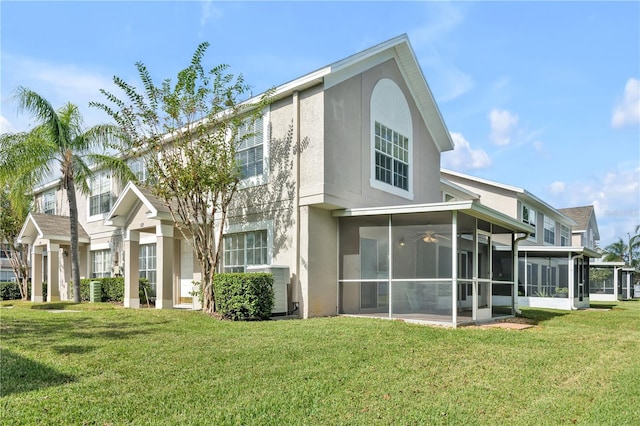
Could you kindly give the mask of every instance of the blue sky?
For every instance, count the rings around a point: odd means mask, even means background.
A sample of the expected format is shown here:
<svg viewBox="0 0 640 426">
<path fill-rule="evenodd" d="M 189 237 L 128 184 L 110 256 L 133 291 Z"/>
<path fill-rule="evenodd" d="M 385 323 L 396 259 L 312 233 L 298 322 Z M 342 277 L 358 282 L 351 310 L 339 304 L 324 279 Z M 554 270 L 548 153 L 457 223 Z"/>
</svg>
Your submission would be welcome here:
<svg viewBox="0 0 640 426">
<path fill-rule="evenodd" d="M 134 62 L 144 61 L 158 82 L 185 67 L 200 41 L 211 42 L 206 58 L 207 65 L 230 64 L 232 72 L 242 73 L 257 94 L 398 35 L 407 33 L 457 149 L 442 156 L 443 167 L 523 188 L 558 208 L 594 204 L 603 247 L 640 225 L 640 2 L 202 2 L 198 1 L 20 2 L 0 1 L 1 32 L 0 131 L 28 130 L 31 120 L 28 115 L 18 115 L 10 96 L 17 85 L 27 86 L 49 99 L 55 107 L 69 101 L 80 106 L 88 125 L 108 120 L 100 111 L 87 107 L 90 100 L 102 100 L 99 89 L 113 90 L 111 78 L 115 75 L 137 83 Z"/>
</svg>

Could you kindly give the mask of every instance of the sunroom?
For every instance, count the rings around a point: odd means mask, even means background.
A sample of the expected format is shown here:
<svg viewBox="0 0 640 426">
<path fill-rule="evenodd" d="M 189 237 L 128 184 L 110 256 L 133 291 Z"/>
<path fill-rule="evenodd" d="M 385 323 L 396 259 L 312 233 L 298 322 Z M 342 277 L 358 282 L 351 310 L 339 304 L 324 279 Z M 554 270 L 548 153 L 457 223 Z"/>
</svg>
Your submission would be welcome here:
<svg viewBox="0 0 640 426">
<path fill-rule="evenodd" d="M 518 306 L 571 310 L 588 308 L 590 304 L 590 292 L 589 271 L 590 259 L 599 257 L 600 253 L 586 247 L 552 246 L 520 246 L 518 254 L 519 259 L 518 268 Z"/>
<path fill-rule="evenodd" d="M 518 240 L 533 232 L 533 228 L 473 200 L 442 203 L 340 210 L 333 213 L 339 220 L 339 268 L 337 305 L 339 314 L 395 319 L 452 326 L 489 321 L 515 315 L 517 271 L 515 265 Z"/>
</svg>

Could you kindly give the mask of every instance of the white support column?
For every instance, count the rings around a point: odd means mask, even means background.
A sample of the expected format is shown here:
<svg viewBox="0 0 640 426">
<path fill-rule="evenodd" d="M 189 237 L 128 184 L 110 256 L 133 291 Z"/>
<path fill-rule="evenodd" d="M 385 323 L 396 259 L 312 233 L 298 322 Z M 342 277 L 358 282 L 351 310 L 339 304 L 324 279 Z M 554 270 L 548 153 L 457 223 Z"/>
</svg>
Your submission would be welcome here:
<svg viewBox="0 0 640 426">
<path fill-rule="evenodd" d="M 458 296 L 458 251 L 457 244 L 458 246 L 457 231 L 457 211 L 452 211 L 452 227 L 451 231 L 452 253 L 451 259 L 452 259 L 451 265 L 452 271 L 452 319 L 453 327 L 457 327 L 457 318 Z"/>
<path fill-rule="evenodd" d="M 157 279 L 156 290 L 156 309 L 169 309 L 173 308 L 173 229 L 173 225 L 165 224 L 160 224 L 156 226 L 156 268 Z"/>
<path fill-rule="evenodd" d="M 42 273 L 42 261 L 43 257 L 39 247 L 31 246 L 31 302 L 43 302 Z"/>
<path fill-rule="evenodd" d="M 56 301 L 60 301 L 59 282 L 59 264 L 60 248 L 58 244 L 48 243 L 47 248 L 48 259 L 47 266 L 48 284 L 47 299 L 48 302 Z"/>
<path fill-rule="evenodd" d="M 139 289 L 139 232 L 137 231 L 126 230 L 124 238 L 124 250 L 125 262 L 124 275 L 125 283 L 124 306 L 130 308 L 140 308 Z"/>
</svg>

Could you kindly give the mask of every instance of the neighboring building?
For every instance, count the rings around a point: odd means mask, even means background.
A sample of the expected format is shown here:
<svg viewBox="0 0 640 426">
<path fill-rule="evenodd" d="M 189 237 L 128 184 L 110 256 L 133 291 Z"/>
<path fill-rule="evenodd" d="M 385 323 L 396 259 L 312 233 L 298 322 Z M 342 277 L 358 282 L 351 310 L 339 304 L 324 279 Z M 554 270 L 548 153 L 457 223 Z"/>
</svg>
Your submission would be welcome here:
<svg viewBox="0 0 640 426">
<path fill-rule="evenodd" d="M 634 268 L 627 266 L 623 261 L 615 262 L 616 261 L 606 262 L 601 260 L 591 263 L 590 272 L 590 301 L 610 302 L 640 298 L 640 287 L 636 277 L 638 273 Z"/>
<path fill-rule="evenodd" d="M 535 223 L 525 223 L 512 211 L 501 212 L 473 197 L 470 191 L 440 179 L 440 155 L 454 146 L 406 36 L 402 35 L 275 88 L 274 101 L 254 126 L 255 136 L 240 147 L 238 158 L 245 176 L 225 223 L 217 225 L 224 231 L 222 271 L 243 271 L 266 265 L 286 272 L 286 310 L 303 318 L 341 314 L 403 319 L 453 325 L 515 315 L 517 271 L 515 251 L 519 235 L 535 232 Z M 78 196 L 81 226 L 88 238 L 81 240 L 81 276 L 88 277 L 122 273 L 125 278 L 125 307 L 138 307 L 138 277 L 147 276 L 154 289 L 156 308 L 199 305 L 190 293 L 200 277 L 193 251 L 175 227 L 166 208 L 147 190 L 130 183 L 122 186 L 107 174 L 98 174 L 90 183 L 90 197 Z M 55 216 L 60 225 L 52 230 L 45 215 L 32 214 L 23 228 L 22 239 L 33 243 L 33 300 L 39 300 L 44 270 L 50 271 L 48 285 L 63 289 L 68 268 L 64 261 L 69 232 L 62 229 L 63 216 Z M 44 201 L 46 188 L 36 193 L 43 212 L 50 203 Z M 59 187 L 54 198 L 64 205 Z M 48 298 L 55 301 L 56 291 L 48 291 Z M 38 268 L 46 251 L 46 267 Z M 51 280 L 57 267 L 64 271 Z M 567 218 L 559 214 L 555 219 L 565 223 Z M 61 290 L 58 297 L 69 297 Z"/>
<path fill-rule="evenodd" d="M 577 225 L 572 228 L 571 235 L 571 245 L 578 246 L 583 246 L 594 250 L 598 249 L 597 242 L 600 238 L 595 213 L 594 206 L 580 206 L 582 207 L 565 208 L 559 209 L 560 212 L 573 220 Z"/>
<path fill-rule="evenodd" d="M 573 212 L 580 212 L 585 219 L 579 223 L 562 211 L 554 208 L 525 189 L 491 181 L 448 170 L 442 170 L 442 177 L 454 184 L 468 191 L 479 199 L 481 203 L 533 227 L 534 231 L 518 243 L 518 306 L 525 306 L 563 309 L 575 309 L 589 307 L 589 265 L 592 259 L 601 257 L 595 249 L 598 236 L 595 214 L 592 207 L 583 207 L 575 209 L 564 209 Z M 465 196 L 445 187 L 444 192 L 451 200 Z M 582 245 L 583 241 L 589 245 Z"/>
<path fill-rule="evenodd" d="M 11 251 L 11 245 L 3 241 L 0 245 L 0 282 L 16 282 L 17 280 L 14 272 L 11 266 L 9 259 Z"/>
</svg>

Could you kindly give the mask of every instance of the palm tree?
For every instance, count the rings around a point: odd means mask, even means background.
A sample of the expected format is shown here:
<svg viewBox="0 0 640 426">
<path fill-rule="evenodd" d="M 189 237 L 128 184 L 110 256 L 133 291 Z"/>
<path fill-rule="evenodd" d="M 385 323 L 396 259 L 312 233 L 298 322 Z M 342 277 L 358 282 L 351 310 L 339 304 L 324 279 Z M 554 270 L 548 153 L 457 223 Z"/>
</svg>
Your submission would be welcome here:
<svg viewBox="0 0 640 426">
<path fill-rule="evenodd" d="M 625 261 L 628 254 L 628 246 L 621 237 L 617 241 L 609 245 L 605 248 L 605 252 L 604 261 L 610 262 L 611 261 Z"/>
<path fill-rule="evenodd" d="M 76 197 L 76 189 L 82 193 L 89 193 L 88 181 L 94 169 L 105 169 L 111 171 L 115 177 L 123 180 L 136 179 L 124 160 L 108 155 L 108 148 L 118 141 L 118 128 L 108 124 L 94 126 L 85 130 L 79 108 L 70 102 L 56 111 L 47 100 L 35 92 L 23 87 L 18 87 L 15 96 L 20 112 L 25 111 L 30 112 L 36 120 L 36 125 L 31 131 L 0 135 L 0 180 L 13 179 L 21 184 L 12 185 L 12 189 L 19 191 L 25 187 L 32 188 L 56 172 L 55 166 L 59 167 L 62 186 L 66 192 L 69 205 L 71 257 L 71 271 L 74 299 L 76 303 L 80 302 L 79 254 L 78 244 L 78 213 Z"/>
</svg>

